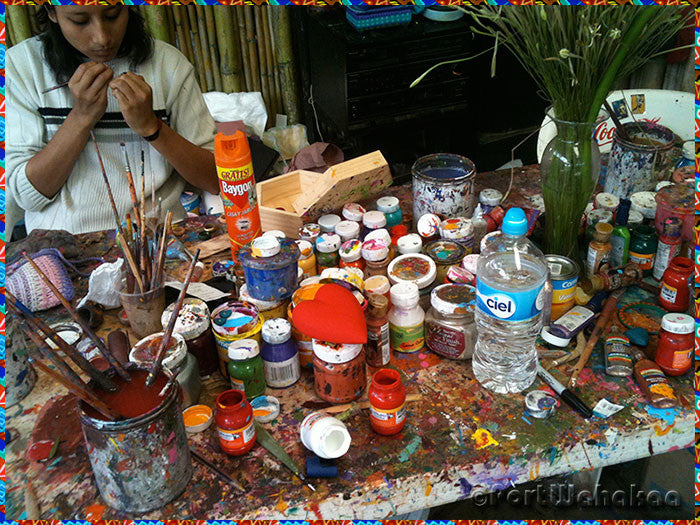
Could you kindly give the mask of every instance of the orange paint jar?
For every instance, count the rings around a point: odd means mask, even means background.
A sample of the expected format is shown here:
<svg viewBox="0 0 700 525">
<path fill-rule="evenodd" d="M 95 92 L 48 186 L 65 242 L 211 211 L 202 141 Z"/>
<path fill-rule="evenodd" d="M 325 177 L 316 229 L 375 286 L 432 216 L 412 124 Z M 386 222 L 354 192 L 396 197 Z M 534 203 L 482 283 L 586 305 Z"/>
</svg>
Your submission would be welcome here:
<svg viewBox="0 0 700 525">
<path fill-rule="evenodd" d="M 399 433 L 404 427 L 406 420 L 406 394 L 398 371 L 391 369 L 381 369 L 374 374 L 369 390 L 370 414 L 370 425 L 375 432 L 384 435 L 391 435 Z"/>
<path fill-rule="evenodd" d="M 366 384 L 365 350 L 363 345 L 341 344 L 336 344 L 321 342 L 313 340 L 313 362 L 315 391 L 320 398 L 329 402 L 337 404 L 346 403 L 359 398 L 364 391 Z"/>
<path fill-rule="evenodd" d="M 256 441 L 256 430 L 254 425 L 253 410 L 242 391 L 234 390 L 228 390 L 217 396 L 215 417 L 220 445 L 224 452 L 231 455 L 243 455 L 252 449 Z"/>
</svg>

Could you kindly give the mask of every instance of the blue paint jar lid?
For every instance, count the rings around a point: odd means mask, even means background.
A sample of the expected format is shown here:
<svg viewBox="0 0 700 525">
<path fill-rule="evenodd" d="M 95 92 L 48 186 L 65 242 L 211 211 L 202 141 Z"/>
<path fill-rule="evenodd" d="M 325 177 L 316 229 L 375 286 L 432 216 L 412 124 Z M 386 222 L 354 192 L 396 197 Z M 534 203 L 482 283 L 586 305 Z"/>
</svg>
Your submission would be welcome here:
<svg viewBox="0 0 700 525">
<path fill-rule="evenodd" d="M 278 241 L 280 246 L 280 251 L 275 255 L 268 257 L 255 257 L 253 254 L 253 248 L 249 245 L 242 246 L 239 252 L 239 258 L 244 268 L 249 268 L 257 270 L 276 270 L 284 268 L 297 262 L 300 256 L 300 251 L 296 243 L 291 240 L 278 240 L 272 237 L 262 237 L 258 239 L 266 239 L 266 242 L 271 241 Z"/>
</svg>

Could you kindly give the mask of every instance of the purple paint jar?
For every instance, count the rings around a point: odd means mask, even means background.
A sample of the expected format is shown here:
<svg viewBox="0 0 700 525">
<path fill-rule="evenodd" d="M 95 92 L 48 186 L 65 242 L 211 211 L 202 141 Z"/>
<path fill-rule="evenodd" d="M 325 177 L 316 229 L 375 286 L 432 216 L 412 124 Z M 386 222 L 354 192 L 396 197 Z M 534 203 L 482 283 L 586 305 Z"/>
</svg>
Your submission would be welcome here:
<svg viewBox="0 0 700 525">
<path fill-rule="evenodd" d="M 264 373 L 267 386 L 273 388 L 286 388 L 296 383 L 300 377 L 300 364 L 298 348 L 295 342 L 291 339 L 292 331 L 291 323 L 285 319 L 279 318 L 266 321 L 263 326 L 262 331 L 263 344 L 261 350 L 261 355 L 264 365 Z"/>
</svg>

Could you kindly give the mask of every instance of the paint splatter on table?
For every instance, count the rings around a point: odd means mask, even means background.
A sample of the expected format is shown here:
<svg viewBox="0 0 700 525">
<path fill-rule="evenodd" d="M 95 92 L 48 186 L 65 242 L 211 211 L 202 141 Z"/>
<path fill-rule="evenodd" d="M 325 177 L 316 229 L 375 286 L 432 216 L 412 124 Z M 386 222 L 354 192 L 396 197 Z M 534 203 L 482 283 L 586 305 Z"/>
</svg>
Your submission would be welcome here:
<svg viewBox="0 0 700 525">
<path fill-rule="evenodd" d="M 345 421 L 353 439 L 349 453 L 338 461 L 340 477 L 329 480 L 311 480 L 318 491 L 312 492 L 258 444 L 248 455 L 236 459 L 221 453 L 214 427 L 190 438 L 190 444 L 243 485 L 246 494 L 240 494 L 207 469 L 195 462 L 195 473 L 183 495 L 162 508 L 141 516 L 125 516 L 104 505 L 95 486 L 82 438 L 60 435 L 61 429 L 75 429 L 76 411 L 63 410 L 57 424 L 49 425 L 45 415 L 55 416 L 55 407 L 70 404 L 65 392 L 42 373 L 31 394 L 6 412 L 6 425 L 15 431 L 7 449 L 6 515 L 12 520 L 22 517 L 24 488 L 28 479 L 37 487 L 42 518 L 55 519 L 81 518 L 104 519 L 144 518 L 299 519 L 377 519 L 466 498 L 480 492 L 498 491 L 529 480 L 627 461 L 693 445 L 693 388 L 690 374 L 670 379 L 681 401 L 681 408 L 660 411 L 647 404 L 633 379 L 605 376 L 601 344 L 580 376 L 577 392 L 591 407 L 603 397 L 626 408 L 609 418 L 586 421 L 564 404 L 550 420 L 538 420 L 524 415 L 524 393 L 502 397 L 484 390 L 473 377 L 470 362 L 445 360 L 427 350 L 413 355 L 394 355 L 391 365 L 402 371 L 408 393 L 422 393 L 422 400 L 408 404 L 406 428 L 397 436 L 383 437 L 371 431 L 366 409 L 353 413 Z M 299 383 L 286 390 L 267 389 L 281 401 L 280 417 L 265 426 L 300 466 L 308 453 L 299 441 L 298 424 L 320 401 L 314 393 L 312 374 L 305 370 Z M 28 461 L 25 452 L 38 418 L 45 420 L 35 437 L 61 440 L 54 456 L 45 462 Z M 112 235 L 103 233 L 77 236 L 86 256 L 117 257 Z M 528 168 L 516 172 L 514 201 L 532 201 L 537 183 L 535 170 Z M 217 374 L 206 380 L 200 402 L 213 407 L 216 395 L 228 386 Z M 203 224 L 217 221 L 216 216 L 186 220 L 181 239 L 191 246 Z M 487 186 L 507 190 L 507 172 L 487 177 Z M 101 335 L 119 326 L 115 311 L 107 313 Z M 575 361 L 554 370 L 553 374 L 565 383 L 574 365 Z M 632 287 L 620 302 L 646 299 L 643 291 Z M 184 271 L 185 262 L 171 261 L 166 268 L 175 277 Z M 51 322 L 66 319 L 58 308 L 42 315 Z M 86 281 L 76 282 L 76 298 L 86 293 Z M 228 257 L 227 251 L 208 260 L 207 273 L 212 261 Z M 408 196 L 406 186 L 390 190 Z M 538 379 L 531 388 L 546 388 Z"/>
</svg>

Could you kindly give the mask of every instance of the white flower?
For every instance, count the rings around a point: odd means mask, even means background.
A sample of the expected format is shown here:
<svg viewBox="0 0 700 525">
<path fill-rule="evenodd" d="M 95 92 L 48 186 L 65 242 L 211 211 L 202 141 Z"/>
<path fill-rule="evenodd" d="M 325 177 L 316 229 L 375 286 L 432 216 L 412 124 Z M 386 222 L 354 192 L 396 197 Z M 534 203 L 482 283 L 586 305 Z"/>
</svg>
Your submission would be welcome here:
<svg viewBox="0 0 700 525">
<path fill-rule="evenodd" d="M 617 28 L 610 30 L 609 35 L 612 40 L 619 38 L 621 35 L 621 30 Z"/>
<path fill-rule="evenodd" d="M 565 48 L 563 48 L 559 50 L 559 55 L 561 58 L 566 60 L 567 59 L 571 56 L 571 54 L 569 50 Z"/>
</svg>

